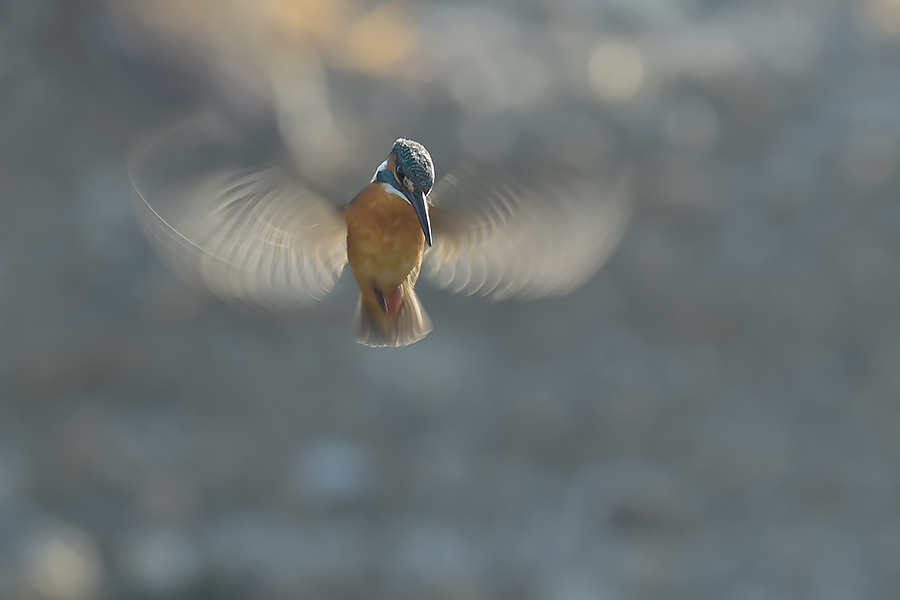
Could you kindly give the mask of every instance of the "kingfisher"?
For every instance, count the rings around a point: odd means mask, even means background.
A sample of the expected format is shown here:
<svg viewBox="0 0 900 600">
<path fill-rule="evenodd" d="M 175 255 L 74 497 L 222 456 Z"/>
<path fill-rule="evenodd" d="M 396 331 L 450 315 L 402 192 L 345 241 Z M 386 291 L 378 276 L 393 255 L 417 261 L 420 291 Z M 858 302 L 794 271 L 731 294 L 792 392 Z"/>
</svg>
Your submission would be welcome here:
<svg viewBox="0 0 900 600">
<path fill-rule="evenodd" d="M 605 189 L 584 181 L 542 189 L 528 188 L 501 173 L 462 162 L 435 185 L 435 166 L 424 145 L 402 137 L 396 140 L 370 180 L 343 208 L 326 200 L 290 171 L 280 166 L 250 164 L 231 148 L 240 147 L 241 137 L 215 117 L 195 118 L 144 144 L 130 160 L 129 171 L 135 191 L 135 203 L 146 233 L 164 259 L 180 274 L 230 303 L 277 308 L 318 301 L 331 290 L 348 263 L 359 288 L 355 340 L 371 347 L 402 347 L 423 339 L 433 327 L 414 289 L 423 271 L 438 286 L 454 292 L 480 293 L 497 299 L 532 298 L 569 293 L 589 279 L 607 259 L 620 239 L 630 211 L 627 175 Z"/>
</svg>

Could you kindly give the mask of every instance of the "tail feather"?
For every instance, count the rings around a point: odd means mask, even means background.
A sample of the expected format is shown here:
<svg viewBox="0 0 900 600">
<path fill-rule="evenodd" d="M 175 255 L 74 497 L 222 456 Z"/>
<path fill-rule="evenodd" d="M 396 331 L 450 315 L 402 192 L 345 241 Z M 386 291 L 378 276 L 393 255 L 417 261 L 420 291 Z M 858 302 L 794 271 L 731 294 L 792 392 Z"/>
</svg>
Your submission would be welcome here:
<svg viewBox="0 0 900 600">
<path fill-rule="evenodd" d="M 404 346 L 417 342 L 426 336 L 432 329 L 431 321 L 414 291 L 409 289 L 400 311 L 394 328 L 389 331 L 384 331 L 380 323 L 373 318 L 360 298 L 357 310 L 357 334 L 356 341 L 362 344 L 373 347 L 395 347 Z"/>
</svg>

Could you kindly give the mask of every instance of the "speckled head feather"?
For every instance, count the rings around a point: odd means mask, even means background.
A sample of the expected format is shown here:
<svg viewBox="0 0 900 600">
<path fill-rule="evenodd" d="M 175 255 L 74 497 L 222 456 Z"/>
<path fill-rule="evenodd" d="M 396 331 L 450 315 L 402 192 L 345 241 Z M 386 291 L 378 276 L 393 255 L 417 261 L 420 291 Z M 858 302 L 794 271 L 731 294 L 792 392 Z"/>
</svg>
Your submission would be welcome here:
<svg viewBox="0 0 900 600">
<path fill-rule="evenodd" d="M 403 173 L 412 183 L 415 191 L 419 191 L 425 194 L 429 193 L 434 183 L 434 167 L 430 155 L 423 145 L 417 142 L 402 138 L 398 138 L 391 149 L 397 158 L 398 172 L 401 168 Z"/>
</svg>

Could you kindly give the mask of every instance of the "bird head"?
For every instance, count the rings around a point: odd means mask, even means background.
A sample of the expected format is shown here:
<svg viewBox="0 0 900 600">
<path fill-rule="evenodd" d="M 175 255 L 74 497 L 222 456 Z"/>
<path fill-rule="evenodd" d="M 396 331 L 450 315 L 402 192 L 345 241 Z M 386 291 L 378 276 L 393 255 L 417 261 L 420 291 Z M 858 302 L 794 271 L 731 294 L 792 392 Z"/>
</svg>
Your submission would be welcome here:
<svg viewBox="0 0 900 600">
<path fill-rule="evenodd" d="M 388 184 L 403 196 L 415 208 L 428 245 L 432 245 L 431 229 L 426 196 L 434 185 L 434 167 L 430 155 L 423 145 L 411 140 L 401 138 L 396 140 L 387 159 L 379 168 L 375 176 L 375 180 Z"/>
</svg>

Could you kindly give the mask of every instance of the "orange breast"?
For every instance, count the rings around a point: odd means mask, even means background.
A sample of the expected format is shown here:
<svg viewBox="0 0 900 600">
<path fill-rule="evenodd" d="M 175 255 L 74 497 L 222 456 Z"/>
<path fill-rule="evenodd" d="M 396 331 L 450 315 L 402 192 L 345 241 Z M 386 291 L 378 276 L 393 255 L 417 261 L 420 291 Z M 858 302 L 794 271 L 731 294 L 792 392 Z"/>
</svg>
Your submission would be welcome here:
<svg viewBox="0 0 900 600">
<path fill-rule="evenodd" d="M 425 238 L 414 208 L 403 198 L 388 192 L 385 184 L 374 182 L 365 187 L 347 208 L 345 214 L 348 227 L 347 245 L 349 264 L 361 288 L 375 286 L 382 290 L 389 290 L 402 284 L 412 274 L 413 285 L 421 265 L 425 244 Z"/>
</svg>

